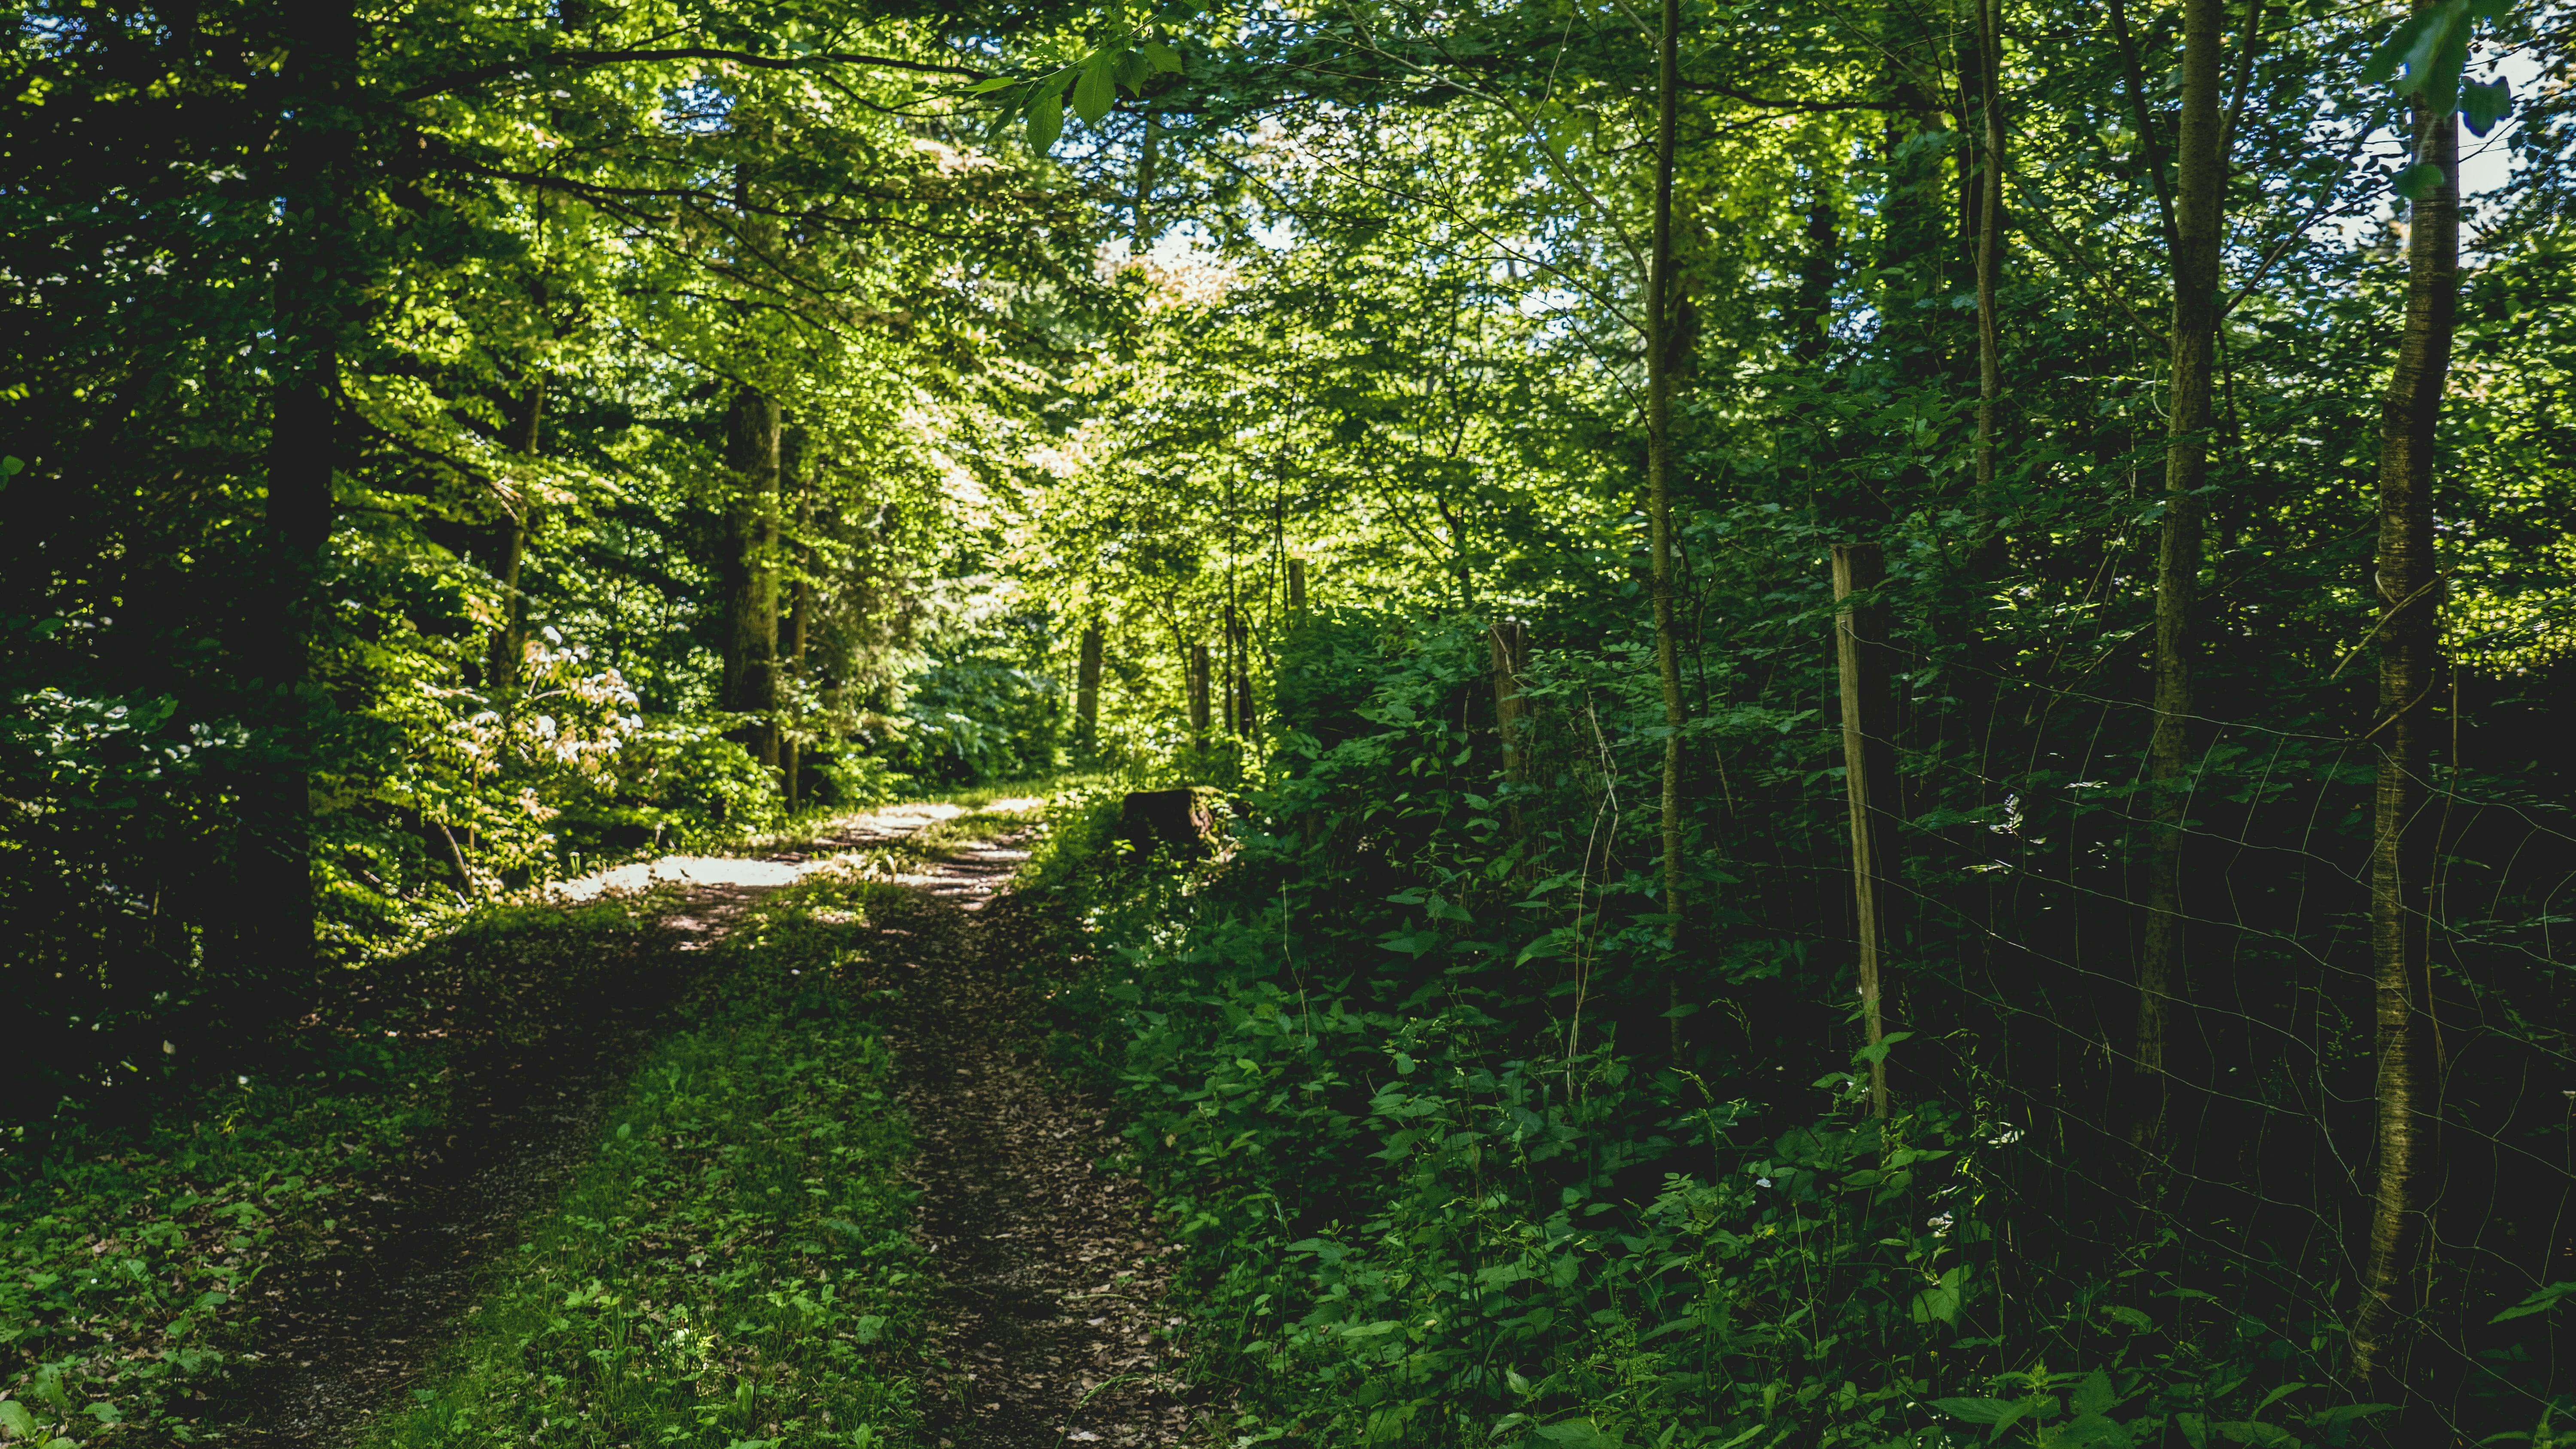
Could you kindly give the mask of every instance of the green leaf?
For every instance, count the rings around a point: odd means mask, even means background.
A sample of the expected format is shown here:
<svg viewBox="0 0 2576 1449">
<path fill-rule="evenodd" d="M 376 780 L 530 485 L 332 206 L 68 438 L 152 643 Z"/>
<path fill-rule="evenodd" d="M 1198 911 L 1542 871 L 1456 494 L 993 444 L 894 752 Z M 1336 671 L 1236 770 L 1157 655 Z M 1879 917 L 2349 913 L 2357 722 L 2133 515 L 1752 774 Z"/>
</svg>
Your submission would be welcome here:
<svg viewBox="0 0 2576 1449">
<path fill-rule="evenodd" d="M 71 1406 L 69 1396 L 61 1381 L 61 1371 L 58 1366 L 48 1365 L 38 1370 L 28 1389 L 37 1400 L 46 1404 L 62 1414 L 69 1414 Z"/>
<path fill-rule="evenodd" d="M 2520 1304 L 2501 1313 L 2489 1320 L 2490 1324 L 2499 1323 L 2548 1311 L 2565 1298 L 2576 1293 L 2576 1282 L 2560 1282 L 2548 1285 L 2534 1292 Z"/>
<path fill-rule="evenodd" d="M 2360 77 L 2366 85 L 2376 85 L 2389 81 L 2436 17 L 2436 11 L 2428 9 L 2411 14 L 2374 50 L 2361 66 Z"/>
<path fill-rule="evenodd" d="M 1969 1268 L 1962 1263 L 1946 1270 L 1933 1286 L 1917 1293 L 1912 1302 L 1912 1320 L 1917 1323 L 1937 1322 L 1947 1324 L 1955 1322 L 1963 1296 L 1963 1286 Z"/>
<path fill-rule="evenodd" d="M 998 77 L 979 82 L 966 88 L 966 94 L 986 94 L 1015 87 L 1021 85 L 1022 81 L 1016 77 Z"/>
<path fill-rule="evenodd" d="M 1042 92 L 1031 101 L 1027 114 L 1027 136 L 1032 149 L 1042 155 L 1048 153 L 1061 134 L 1063 122 L 1062 96 L 1051 88 Z"/>
<path fill-rule="evenodd" d="M 2473 135 L 2484 138 L 2495 126 L 2511 110 L 2512 100 L 2509 82 L 2501 77 L 2493 81 L 2469 83 L 2462 88 L 2460 109 L 2463 121 Z"/>
<path fill-rule="evenodd" d="M 1615 1449 L 1615 1442 L 1603 1434 L 1596 1424 L 1587 1417 L 1541 1426 L 1535 1432 L 1537 1438 L 1551 1444 L 1568 1446 L 1572 1449 Z"/>
<path fill-rule="evenodd" d="M 1145 40 L 1139 48 L 1144 57 L 1156 70 L 1168 73 L 1179 73 L 1183 68 L 1182 56 L 1169 45 L 1157 40 Z"/>
<path fill-rule="evenodd" d="M 1087 124 L 1095 124 L 1106 115 L 1115 100 L 1116 91 L 1112 67 L 1113 59 L 1105 54 L 1096 54 L 1083 69 L 1073 91 L 1073 106 L 1076 114 Z"/>
<path fill-rule="evenodd" d="M 2411 202 L 2424 200 L 2440 187 L 2447 175 L 2444 168 L 2432 163 L 2417 163 L 2400 172 L 2393 180 L 2392 186 L 2398 195 Z"/>
<path fill-rule="evenodd" d="M 1347 1339 L 1361 1339 L 1377 1337 L 1399 1330 L 1404 1326 L 1401 1320 L 1379 1320 L 1344 1327 L 1341 1335 Z"/>
<path fill-rule="evenodd" d="M 2275 1387 L 2260 1401 L 2253 1412 L 2258 1416 L 2273 1405 L 2295 1393 L 2311 1385 L 2303 1381 L 2292 1381 Z"/>
<path fill-rule="evenodd" d="M 1906 1031 L 1890 1032 L 1877 1043 L 1865 1045 L 1853 1052 L 1851 1059 L 1855 1062 L 1874 1064 L 1883 1061 L 1894 1046 L 1912 1037 L 1913 1033 Z"/>
<path fill-rule="evenodd" d="M 2233 1421 L 2219 1423 L 2213 1426 L 2222 1434 L 2237 1443 L 2254 1446 L 2258 1449 L 2299 1449 L 2300 1441 L 2286 1430 L 2278 1426 L 2257 1421 Z"/>
<path fill-rule="evenodd" d="M 2105 1414 L 2120 1400 L 2116 1390 L 2106 1372 L 2097 1368 L 2076 1387 L 2071 1396 L 2071 1402 L 2079 1412 L 2089 1414 Z"/>
<path fill-rule="evenodd" d="M 36 1434 L 38 1421 L 23 1403 L 12 1399 L 0 1401 L 0 1432 L 13 1439 L 30 1437 Z"/>
<path fill-rule="evenodd" d="M 2123 1305 L 2105 1305 L 2101 1310 L 2105 1315 L 2135 1331 L 2152 1331 L 2155 1325 L 2151 1317 L 2139 1309 Z"/>
</svg>

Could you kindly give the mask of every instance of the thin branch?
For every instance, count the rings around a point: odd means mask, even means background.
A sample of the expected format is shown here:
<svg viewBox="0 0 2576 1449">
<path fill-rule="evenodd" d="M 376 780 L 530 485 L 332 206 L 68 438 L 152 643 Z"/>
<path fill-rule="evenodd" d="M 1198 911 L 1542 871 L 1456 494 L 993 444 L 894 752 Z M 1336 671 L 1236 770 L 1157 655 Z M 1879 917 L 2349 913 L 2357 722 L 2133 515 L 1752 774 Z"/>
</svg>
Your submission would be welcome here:
<svg viewBox="0 0 2576 1449">
<path fill-rule="evenodd" d="M 2165 159 L 2147 100 L 2141 59 L 2127 22 L 2124 0 L 2109 0 L 2108 14 L 2124 66 L 2129 99 L 2158 208 L 2169 259 L 2180 257 L 2180 242 L 2173 201 L 2165 173 Z"/>
</svg>

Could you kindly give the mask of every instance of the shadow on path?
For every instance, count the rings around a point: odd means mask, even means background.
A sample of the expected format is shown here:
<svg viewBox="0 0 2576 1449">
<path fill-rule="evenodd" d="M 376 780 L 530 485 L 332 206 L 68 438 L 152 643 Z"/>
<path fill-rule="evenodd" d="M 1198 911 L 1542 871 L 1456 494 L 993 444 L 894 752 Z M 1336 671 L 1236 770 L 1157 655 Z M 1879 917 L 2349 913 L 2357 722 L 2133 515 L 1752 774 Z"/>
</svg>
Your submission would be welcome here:
<svg viewBox="0 0 2576 1449">
<path fill-rule="evenodd" d="M 761 858 L 674 857 L 589 879 L 604 886 L 558 893 L 574 900 L 655 883 L 682 889 L 682 907 L 666 922 L 672 943 L 638 957 L 638 989 L 590 1021 L 565 1022 L 542 1049 L 460 1065 L 457 1118 L 413 1155 L 368 1181 L 364 1197 L 338 1214 L 338 1230 L 321 1255 L 284 1266 L 251 1291 L 267 1300 L 256 1340 L 205 1419 L 212 1438 L 253 1449 L 318 1449 L 351 1441 L 378 1410 L 430 1368 L 527 1219 L 550 1206 L 595 1151 L 604 1115 L 659 1033 L 661 1009 L 680 973 L 670 952 L 698 949 L 720 938 L 749 903 L 851 852 L 885 844 L 960 811 L 953 807 L 899 807 L 834 823 L 828 838 Z"/>
<path fill-rule="evenodd" d="M 912 934 L 911 952 L 884 954 L 901 999 L 889 1037 L 903 1070 L 904 1098 L 919 1140 L 920 1229 L 939 1280 L 933 1307 L 943 1368 L 925 1396 L 933 1444 L 953 1449 L 1050 1449 L 1059 1445 L 1167 1446 L 1183 1444 L 1194 1418 L 1173 1374 L 1179 1355 L 1161 1308 L 1173 1251 L 1152 1231 L 1141 1186 L 1094 1165 L 1118 1146 L 1097 1105 L 1083 1101 L 1042 1062 L 1042 975 L 1030 968 L 1044 946 L 1033 919 L 997 890 L 1026 854 L 1005 840 L 961 851 L 923 889 L 932 899 L 888 932 Z"/>
</svg>

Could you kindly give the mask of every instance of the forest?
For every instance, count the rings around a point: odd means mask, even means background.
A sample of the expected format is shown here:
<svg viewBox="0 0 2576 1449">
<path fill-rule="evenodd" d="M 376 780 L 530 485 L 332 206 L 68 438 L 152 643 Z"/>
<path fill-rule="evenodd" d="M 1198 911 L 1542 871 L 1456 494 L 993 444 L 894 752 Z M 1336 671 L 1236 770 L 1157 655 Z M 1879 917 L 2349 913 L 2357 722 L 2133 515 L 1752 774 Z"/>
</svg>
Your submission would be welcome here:
<svg viewBox="0 0 2576 1449">
<path fill-rule="evenodd" d="M 0 354 L 0 1445 L 967 1449 L 1109 1445 L 1613 1449 L 2576 1445 L 2576 1059 L 2576 764 L 2549 742 L 2576 684 L 2576 11 L 2555 0 L 11 0 Z"/>
</svg>

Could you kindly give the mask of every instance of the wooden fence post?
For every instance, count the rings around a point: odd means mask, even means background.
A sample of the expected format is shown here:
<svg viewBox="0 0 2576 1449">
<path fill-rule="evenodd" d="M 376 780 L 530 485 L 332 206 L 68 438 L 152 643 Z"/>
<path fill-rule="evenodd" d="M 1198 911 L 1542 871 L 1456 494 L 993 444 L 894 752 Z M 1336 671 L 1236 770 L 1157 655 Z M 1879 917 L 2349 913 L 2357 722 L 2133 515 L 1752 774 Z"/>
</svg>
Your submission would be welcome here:
<svg viewBox="0 0 2576 1449">
<path fill-rule="evenodd" d="M 1885 581 L 1882 547 L 1872 542 L 1832 546 L 1833 589 L 1837 605 L 1835 631 L 1858 936 L 1858 971 L 1867 1046 L 1878 1047 L 1898 1026 L 1886 955 L 1888 916 L 1896 887 L 1898 800 L 1893 741 L 1894 702 L 1884 606 L 1867 597 Z M 1883 1053 L 1870 1064 L 1871 1114 L 1884 1118 L 1890 1110 L 1890 1073 Z"/>
</svg>

